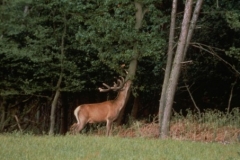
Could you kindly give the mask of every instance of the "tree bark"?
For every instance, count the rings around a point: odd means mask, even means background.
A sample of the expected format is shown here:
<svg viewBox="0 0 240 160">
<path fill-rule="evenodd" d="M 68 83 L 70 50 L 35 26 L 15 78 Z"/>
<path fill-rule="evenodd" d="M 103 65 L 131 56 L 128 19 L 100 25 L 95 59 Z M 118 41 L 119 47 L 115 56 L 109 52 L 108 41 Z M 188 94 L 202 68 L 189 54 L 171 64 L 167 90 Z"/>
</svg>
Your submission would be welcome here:
<svg viewBox="0 0 240 160">
<path fill-rule="evenodd" d="M 3 96 L 0 107 L 1 114 L 0 125 L 0 132 L 3 131 L 5 124 L 7 110 L 7 106 L 5 97 Z"/>
<path fill-rule="evenodd" d="M 183 20 L 182 24 L 181 31 L 175 56 L 174 59 L 172 68 L 170 76 L 169 81 L 166 92 L 166 102 L 164 112 L 161 129 L 160 136 L 161 138 L 165 138 L 168 137 L 169 133 L 170 116 L 174 98 L 175 93 L 177 85 L 178 79 L 179 79 L 181 63 L 183 59 L 184 51 L 186 42 L 186 38 L 188 34 L 189 22 L 190 22 L 192 7 L 192 0 L 188 0 L 186 3 L 185 7 Z"/>
<path fill-rule="evenodd" d="M 173 40 L 174 34 L 176 13 L 176 10 L 177 0 L 174 0 L 172 8 L 170 33 L 169 37 L 168 56 L 163 85 L 159 106 L 159 115 L 160 137 L 164 138 L 168 133 L 169 127 L 170 115 L 174 96 L 176 88 L 179 75 L 176 74 L 175 73 L 175 78 L 176 82 L 170 80 L 172 79 L 170 78 L 169 78 L 172 65 L 172 60 L 173 50 L 174 38 Z M 185 39 L 182 38 L 182 40 L 180 35 L 178 46 L 176 53 L 174 66 L 177 68 L 172 68 L 172 73 L 174 69 L 175 71 L 173 72 L 178 72 L 177 70 L 179 70 L 179 74 L 180 74 L 180 64 L 185 59 L 188 47 L 193 34 L 200 11 L 203 1 L 204 0 L 198 0 L 195 7 L 191 22 L 189 27 L 187 30 L 187 25 L 184 32 L 183 28 L 184 30 L 184 20 L 183 21 L 181 35 L 186 36 L 188 37 Z M 177 56 L 180 52 L 182 49 L 181 45 L 182 46 L 184 47 L 182 56 L 183 56 L 176 64 Z M 186 5 L 184 15 L 189 14 L 187 19 L 189 19 L 191 14 L 191 11 L 186 12 L 187 7 L 187 3 Z M 168 101 L 168 104 L 166 104 L 167 99 L 173 99 Z M 168 106 L 168 108 L 165 112 L 165 106 Z M 165 121 L 164 123 L 163 121 L 163 117 L 165 117 Z M 185 24 L 188 23 L 190 22 L 186 22 Z M 169 101 L 172 101 L 171 104 Z M 188 4 L 190 3 L 188 0 Z M 172 76 L 174 77 L 174 73 Z M 169 84 L 170 82 L 171 81 L 171 84 Z M 169 88 L 174 87 L 171 89 Z M 167 90 L 168 87 L 168 92 Z"/>
<path fill-rule="evenodd" d="M 201 8 L 203 1 L 204 0 L 198 0 L 195 7 L 191 21 L 189 28 L 189 29 L 188 33 L 185 47 L 184 51 L 183 60 L 185 59 L 188 47 L 189 47 L 189 44 L 191 40 L 193 33 L 193 32 L 195 28 L 196 24 Z"/>
<path fill-rule="evenodd" d="M 133 49 L 134 53 L 131 61 L 129 67 L 128 72 L 129 72 L 126 78 L 127 80 L 128 78 L 131 82 L 130 85 L 131 87 L 132 80 L 134 77 L 137 69 L 137 65 L 139 54 L 140 54 L 138 49 L 137 48 L 137 43 L 135 43 Z M 137 11 L 136 12 L 135 16 L 136 20 L 135 29 L 138 30 L 142 27 L 142 21 L 145 14 L 147 10 L 143 10 L 143 7 L 141 3 L 136 1 L 135 0 L 134 4 Z M 117 123 L 118 125 L 121 124 L 123 117 L 125 109 L 125 106 L 121 111 L 120 115 L 119 113 L 119 119 L 118 117 Z M 128 101 L 131 89 L 132 88 L 130 88 L 127 95 L 125 103 L 126 102 Z"/>
<path fill-rule="evenodd" d="M 131 116 L 134 120 L 137 119 L 137 115 L 140 105 L 140 103 L 139 96 L 138 96 L 134 98 L 134 102 L 133 107 L 131 111 Z"/>
<path fill-rule="evenodd" d="M 49 135 L 53 135 L 54 133 L 55 123 L 56 117 L 55 119 L 56 115 L 56 112 L 57 104 L 60 94 L 60 87 L 62 82 L 63 74 L 63 65 L 64 49 L 65 42 L 66 30 L 67 26 L 66 25 L 66 16 L 64 13 L 64 27 L 62 36 L 61 45 L 61 69 L 59 78 L 56 86 L 56 90 L 54 98 L 51 105 L 51 109 L 50 122 Z"/>
<path fill-rule="evenodd" d="M 68 109 L 69 109 L 68 105 L 68 102 L 66 98 L 67 96 L 66 94 L 62 94 L 62 99 L 61 97 L 62 101 L 61 111 L 60 124 L 61 122 L 60 130 L 60 134 L 64 135 L 67 131 L 68 129 L 68 112 L 69 114 Z"/>
<path fill-rule="evenodd" d="M 163 113 L 166 101 L 166 92 L 169 80 L 172 64 L 173 54 L 174 46 L 174 42 L 175 24 L 176 19 L 177 5 L 177 0 L 173 0 L 172 6 L 171 19 L 170 29 L 169 38 L 168 49 L 167 58 L 167 62 L 165 71 L 164 80 L 162 88 L 160 100 L 159 107 L 159 129 L 161 129 L 161 128 Z"/>
<path fill-rule="evenodd" d="M 60 86 L 62 82 L 62 75 L 60 75 L 57 85 L 57 90 L 56 90 L 54 98 L 51 105 L 51 111 L 50 120 L 50 124 L 49 135 L 53 135 L 54 133 L 55 123 L 56 117 L 56 113 L 57 103 L 60 96 Z"/>
<path fill-rule="evenodd" d="M 137 63 L 139 54 L 140 53 L 136 52 L 135 53 L 132 60 L 131 60 L 128 71 L 128 76 L 127 74 L 126 80 L 127 80 L 131 81 L 130 84 L 129 90 L 128 90 L 124 106 L 121 111 L 117 120 L 117 125 L 120 125 L 122 122 L 125 109 L 126 104 L 129 98 L 130 94 L 132 81 L 134 77 L 136 72 L 137 67 Z"/>
</svg>

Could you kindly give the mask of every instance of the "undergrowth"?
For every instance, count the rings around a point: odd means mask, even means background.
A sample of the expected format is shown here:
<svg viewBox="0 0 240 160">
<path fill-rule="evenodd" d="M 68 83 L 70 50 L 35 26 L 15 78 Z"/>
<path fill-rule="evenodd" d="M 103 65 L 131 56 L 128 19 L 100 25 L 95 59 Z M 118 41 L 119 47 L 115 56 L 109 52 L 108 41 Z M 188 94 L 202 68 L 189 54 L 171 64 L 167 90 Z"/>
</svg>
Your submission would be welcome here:
<svg viewBox="0 0 240 160">
<path fill-rule="evenodd" d="M 230 113 L 226 113 L 218 110 L 206 110 L 201 113 L 193 113 L 190 109 L 185 116 L 181 113 L 174 113 L 171 120 L 170 127 L 170 138 L 174 139 L 185 140 L 199 141 L 212 142 L 219 142 L 223 143 L 240 142 L 240 112 L 239 108 L 234 108 Z M 138 137 L 155 138 L 159 138 L 159 124 L 155 121 L 148 123 L 144 121 L 135 121 L 131 120 L 128 125 L 122 126 L 115 126 L 113 130 L 113 135 L 117 135 L 121 137 Z M 104 135 L 106 131 L 105 126 L 99 128 L 95 131 L 92 131 L 91 134 Z"/>
<path fill-rule="evenodd" d="M 214 142 L 216 142 L 214 141 L 227 143 L 232 142 L 239 141 L 240 127 L 240 112 L 239 108 L 234 108 L 230 113 L 226 113 L 218 110 L 205 110 L 204 112 L 200 113 L 194 113 L 190 110 L 189 109 L 186 116 L 184 116 L 180 113 L 175 113 L 171 122 L 171 134 L 172 138 L 174 138 L 188 140 L 203 141 Z"/>
</svg>

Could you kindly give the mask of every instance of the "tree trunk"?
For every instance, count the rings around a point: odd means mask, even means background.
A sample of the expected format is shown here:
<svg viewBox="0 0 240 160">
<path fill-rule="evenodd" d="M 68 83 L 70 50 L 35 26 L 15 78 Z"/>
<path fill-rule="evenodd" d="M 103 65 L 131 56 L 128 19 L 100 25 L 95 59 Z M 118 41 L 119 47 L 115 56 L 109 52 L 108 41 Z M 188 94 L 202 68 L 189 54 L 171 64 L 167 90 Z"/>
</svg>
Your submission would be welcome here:
<svg viewBox="0 0 240 160">
<path fill-rule="evenodd" d="M 160 100 L 159 107 L 159 129 L 161 129 L 161 128 L 163 113 L 166 101 L 166 92 L 169 80 L 170 73 L 172 65 L 173 54 L 174 46 L 174 39 L 175 23 L 177 7 L 177 0 L 173 0 L 171 16 L 170 32 L 169 37 L 168 51 L 167 56 L 167 62 L 165 71 L 164 80 L 162 88 Z"/>
<path fill-rule="evenodd" d="M 61 45 L 61 69 L 59 78 L 56 86 L 56 90 L 54 98 L 51 105 L 51 109 L 50 122 L 49 135 L 53 135 L 54 133 L 55 123 L 56 117 L 55 119 L 56 115 L 56 112 L 57 104 L 60 94 L 60 87 L 62 82 L 63 74 L 63 65 L 64 49 L 64 42 L 65 44 L 64 40 L 66 35 L 66 27 L 67 29 L 66 22 L 66 15 L 64 15 L 64 27 L 62 36 Z"/>
<path fill-rule="evenodd" d="M 3 131 L 5 124 L 5 122 L 7 110 L 6 100 L 4 96 L 3 96 L 0 107 L 1 114 L 0 125 L 0 132 Z"/>
<path fill-rule="evenodd" d="M 179 76 L 180 75 L 181 63 L 183 60 L 184 51 L 186 42 L 186 38 L 188 34 L 189 22 L 190 22 L 192 7 L 192 0 L 188 0 L 186 3 L 184 14 L 181 31 L 175 56 L 174 59 L 172 68 L 170 76 L 169 81 L 166 92 L 166 101 L 163 118 L 161 128 L 161 138 L 166 138 L 169 134 L 169 130 L 170 116 L 174 98 L 175 93 Z"/>
<path fill-rule="evenodd" d="M 140 105 L 139 97 L 138 96 L 134 98 L 134 102 L 133 107 L 131 111 L 131 116 L 134 120 L 137 119 L 137 115 Z"/>
<path fill-rule="evenodd" d="M 127 75 L 126 79 L 129 79 L 131 82 L 130 81 L 130 86 L 131 86 L 132 82 L 132 79 L 135 75 L 137 67 L 137 61 L 139 53 L 135 52 L 135 54 L 133 58 L 130 63 L 128 71 L 128 75 Z M 120 125 L 122 122 L 125 109 L 125 107 L 123 107 L 121 111 L 117 120 L 117 125 Z M 128 100 L 130 95 L 131 87 L 130 87 L 129 86 L 129 90 L 128 90 L 124 106 L 125 106 Z"/>
<path fill-rule="evenodd" d="M 195 28 L 196 24 L 201 8 L 203 1 L 204 0 L 198 0 L 195 7 L 191 21 L 189 28 L 188 34 L 185 47 L 184 50 L 183 60 L 185 59 L 188 47 L 189 47 L 189 44 L 191 40 L 193 33 L 193 32 Z"/>
<path fill-rule="evenodd" d="M 62 77 L 61 75 L 57 84 L 57 90 L 56 90 L 54 98 L 51 105 L 51 111 L 50 120 L 50 124 L 49 135 L 53 135 L 54 133 L 55 123 L 56 117 L 56 113 L 57 103 L 60 96 L 60 85 L 62 81 Z"/>
<path fill-rule="evenodd" d="M 69 114 L 68 110 L 68 106 L 67 99 L 66 100 L 67 95 L 66 94 L 62 94 L 62 102 L 61 111 L 60 124 L 61 122 L 60 130 L 60 134 L 64 135 L 67 131 L 68 129 L 68 112 Z"/>
<path fill-rule="evenodd" d="M 174 0 L 173 2 L 171 19 L 171 23 L 169 39 L 168 54 L 167 64 L 165 72 L 163 87 L 162 89 L 160 102 L 159 107 L 159 116 L 160 136 L 163 136 L 164 139 L 164 135 L 162 135 L 162 131 L 160 131 L 163 129 L 162 124 L 163 124 L 162 120 L 163 118 L 161 117 L 165 116 L 163 113 L 166 105 L 167 95 L 167 87 L 171 87 L 169 85 L 169 78 L 170 72 L 172 65 L 172 60 L 173 50 L 174 38 L 173 40 L 174 35 L 175 23 L 176 14 L 176 10 L 177 0 Z M 193 32 L 195 28 L 196 24 L 199 14 L 203 1 L 204 0 L 198 0 L 195 7 L 191 22 L 189 28 L 185 34 L 187 34 L 187 36 L 186 41 L 184 45 L 184 49 L 182 57 L 182 61 L 185 59 L 187 51 L 190 41 L 192 37 Z M 166 113 L 167 112 L 168 114 L 166 118 L 170 120 L 170 114 L 171 110 L 169 110 L 165 112 Z M 169 130 L 169 125 L 165 124 L 167 127 Z M 179 75 L 175 77 L 178 79 L 178 78 Z M 176 88 L 172 91 L 175 92 Z M 167 133 L 168 132 L 164 131 L 163 132 Z M 178 46 L 179 48 L 179 44 L 178 42 Z M 167 128 L 165 127 L 164 127 L 165 129 Z M 180 68 L 179 70 L 180 73 Z M 172 99 L 174 96 L 173 94 L 173 96 Z M 179 66 L 180 67 L 180 63 Z"/>
<path fill-rule="evenodd" d="M 135 43 L 134 46 L 133 51 L 134 49 L 134 54 L 130 63 L 128 71 L 129 72 L 126 78 L 127 79 L 131 80 L 131 82 L 134 77 L 136 72 L 138 59 L 139 55 L 139 50 L 137 48 L 137 43 Z M 135 16 L 136 20 L 135 29 L 138 30 L 142 27 L 142 22 L 144 15 L 145 14 L 147 10 L 143 10 L 142 4 L 140 2 L 136 2 L 135 0 L 134 4 L 137 11 L 136 12 Z M 123 118 L 125 107 L 124 107 L 119 115 L 117 122 L 118 125 L 121 124 Z M 130 90 L 129 88 L 128 93 L 125 102 L 127 102 L 129 98 L 131 88 Z M 131 85 L 131 83 L 129 84 Z"/>
</svg>

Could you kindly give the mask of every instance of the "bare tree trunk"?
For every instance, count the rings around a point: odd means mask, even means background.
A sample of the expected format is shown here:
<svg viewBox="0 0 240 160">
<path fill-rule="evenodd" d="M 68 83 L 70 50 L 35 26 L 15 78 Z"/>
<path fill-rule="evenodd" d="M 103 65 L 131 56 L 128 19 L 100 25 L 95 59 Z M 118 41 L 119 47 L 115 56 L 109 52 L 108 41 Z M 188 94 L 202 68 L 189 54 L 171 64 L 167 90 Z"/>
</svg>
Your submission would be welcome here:
<svg viewBox="0 0 240 160">
<path fill-rule="evenodd" d="M 169 134 L 169 130 L 170 116 L 174 98 L 175 93 L 179 76 L 180 75 L 181 63 L 183 60 L 184 51 L 186 42 L 186 38 L 188 34 L 189 23 L 190 21 L 192 9 L 192 0 L 189 0 L 186 2 L 184 14 L 181 31 L 179 39 L 175 57 L 174 58 L 173 64 L 170 76 L 169 81 L 166 92 L 166 101 L 163 118 L 161 128 L 160 137 L 162 138 L 166 138 Z"/>
<path fill-rule="evenodd" d="M 125 106 L 129 98 L 131 89 L 132 79 L 134 78 L 136 71 L 137 67 L 137 63 L 139 54 L 138 52 L 135 52 L 135 54 L 133 58 L 130 63 L 128 71 L 128 75 L 127 75 L 126 79 L 129 79 L 131 81 L 130 84 L 129 90 L 128 90 L 124 106 L 121 111 L 118 118 L 116 123 L 118 124 L 116 125 L 120 125 L 122 122 L 125 109 Z"/>
<path fill-rule="evenodd" d="M 57 90 L 56 90 L 54 98 L 51 105 L 51 111 L 50 120 L 50 124 L 49 135 L 53 135 L 54 133 L 55 123 L 56 117 L 56 113 L 57 103 L 60 96 L 60 87 L 62 80 L 62 75 L 60 75 L 57 85 Z"/>
<path fill-rule="evenodd" d="M 67 29 L 66 22 L 66 15 L 64 15 L 64 27 L 62 36 L 61 45 L 61 69 L 59 78 L 56 86 L 56 90 L 54 98 L 51 105 L 51 109 L 50 122 L 49 135 L 53 135 L 54 133 L 55 123 L 56 117 L 55 119 L 56 115 L 56 112 L 57 104 L 60 94 L 60 87 L 62 82 L 63 74 L 63 63 L 64 49 L 64 45 L 65 41 L 64 41 L 66 34 L 66 27 Z"/>
<path fill-rule="evenodd" d="M 227 113 L 228 115 L 230 113 L 231 101 L 232 101 L 233 91 L 234 87 L 237 83 L 238 77 L 236 77 L 236 79 L 234 83 L 232 83 L 232 85 L 229 98 L 228 102 Z"/>
<path fill-rule="evenodd" d="M 0 131 L 3 131 L 5 125 L 6 113 L 7 110 L 6 101 L 5 97 L 3 97 L 1 102 L 0 103 L 1 103 L 0 108 L 1 113 L 0 126 Z"/>
<path fill-rule="evenodd" d="M 67 98 L 66 100 L 67 95 L 63 94 L 62 95 L 62 102 L 61 111 L 60 124 L 61 122 L 60 130 L 60 134 L 65 134 L 67 132 L 68 128 L 67 126 L 68 122 L 68 110 L 69 108 L 67 104 Z"/>
<path fill-rule="evenodd" d="M 140 105 L 139 96 L 138 96 L 134 98 L 134 102 L 133 107 L 131 111 L 131 116 L 134 120 L 137 119 L 137 115 Z"/>
<path fill-rule="evenodd" d="M 170 29 L 169 40 L 168 46 L 167 61 L 165 72 L 163 85 L 162 88 L 160 100 L 159 107 L 159 129 L 161 129 L 161 128 L 163 113 L 166 101 L 166 91 L 168 84 L 171 70 L 172 64 L 173 55 L 174 45 L 174 40 L 175 22 L 176 18 L 177 4 L 177 0 L 173 0 L 172 6 L 171 19 Z"/>
<path fill-rule="evenodd" d="M 132 82 L 132 80 L 134 77 L 136 72 L 138 59 L 139 55 L 139 50 L 137 48 L 137 43 L 135 43 L 134 46 L 133 51 L 134 49 L 134 54 L 130 63 L 128 71 L 129 72 L 126 78 L 126 79 L 130 79 Z M 138 30 L 142 27 L 142 21 L 145 14 L 147 10 L 143 10 L 142 4 L 139 2 L 135 1 L 134 3 L 135 7 L 137 10 L 135 15 L 136 19 L 135 29 Z M 119 113 L 119 117 L 117 121 L 118 126 L 122 121 L 125 108 L 125 106 L 121 111 L 120 115 Z M 125 102 L 127 102 L 129 98 L 131 88 L 130 90 L 129 88 L 128 93 Z"/>
<path fill-rule="evenodd" d="M 26 17 L 29 11 L 29 6 L 27 4 L 24 9 L 23 17 Z"/>
<path fill-rule="evenodd" d="M 161 137 L 163 138 L 168 135 L 168 134 L 169 126 L 170 116 L 173 100 L 175 93 L 176 88 L 179 75 L 180 75 L 180 63 L 185 59 L 188 47 L 193 34 L 199 14 L 203 1 L 204 0 L 198 0 L 195 7 L 190 26 L 187 30 L 188 25 L 187 27 L 186 25 L 184 29 L 184 23 L 187 25 L 191 15 L 191 10 L 186 11 L 187 7 L 187 4 L 191 6 L 192 5 L 189 4 L 193 2 L 188 1 L 185 8 L 184 17 L 186 17 L 187 22 L 183 22 L 186 21 L 183 19 L 182 29 L 175 58 L 174 63 L 174 67 L 172 68 L 172 64 L 173 46 L 174 42 L 173 41 L 175 25 L 176 11 L 177 0 L 174 0 L 173 2 L 171 19 L 171 23 L 169 41 L 168 55 L 166 71 L 165 72 L 164 80 L 159 107 L 159 114 L 160 136 Z M 181 59 L 177 60 L 179 55 L 181 53 L 183 57 Z M 172 78 L 170 77 L 169 79 L 170 71 L 172 69 L 171 74 Z M 168 106 L 168 108 L 165 112 L 165 106 Z M 163 117 L 165 117 L 165 122 L 163 122 Z M 184 36 L 188 36 L 185 40 Z M 173 79 L 177 81 L 175 83 Z M 184 48 L 183 51 L 182 50 L 181 52 L 182 48 Z M 168 101 L 168 104 L 165 102 Z M 176 73 L 177 71 L 178 75 Z M 185 15 L 188 14 L 190 15 Z M 167 89 L 168 86 L 168 91 Z"/>
<path fill-rule="evenodd" d="M 193 32 L 195 28 L 196 24 L 201 8 L 203 1 L 204 0 L 198 0 L 195 7 L 191 21 L 189 28 L 189 29 L 188 33 L 185 47 L 184 51 L 183 60 L 185 59 L 188 47 L 189 47 L 189 44 L 191 40 L 193 33 Z"/>
</svg>

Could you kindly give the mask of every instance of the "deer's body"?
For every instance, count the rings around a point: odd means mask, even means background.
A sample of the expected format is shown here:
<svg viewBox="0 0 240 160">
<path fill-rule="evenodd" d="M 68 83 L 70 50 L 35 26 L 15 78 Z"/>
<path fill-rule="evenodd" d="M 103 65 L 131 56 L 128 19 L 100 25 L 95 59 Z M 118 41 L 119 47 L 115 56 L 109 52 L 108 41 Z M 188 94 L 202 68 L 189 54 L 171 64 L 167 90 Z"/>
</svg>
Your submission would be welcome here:
<svg viewBox="0 0 240 160">
<path fill-rule="evenodd" d="M 119 115 L 120 112 L 124 106 L 128 90 L 130 86 L 130 81 L 127 81 L 120 89 L 117 97 L 113 100 L 106 101 L 101 103 L 85 104 L 79 106 L 74 110 L 74 114 L 77 120 L 77 123 L 75 123 L 70 127 L 71 132 L 76 133 L 80 132 L 84 127 L 87 123 L 93 123 L 106 122 L 107 132 L 106 134 L 109 135 L 112 125 L 113 121 L 117 119 Z M 110 87 L 105 84 L 104 84 L 109 89 L 105 89 L 99 88 L 100 92 L 104 92 L 115 89 L 116 88 L 116 84 L 114 84 L 114 87 Z"/>
</svg>

